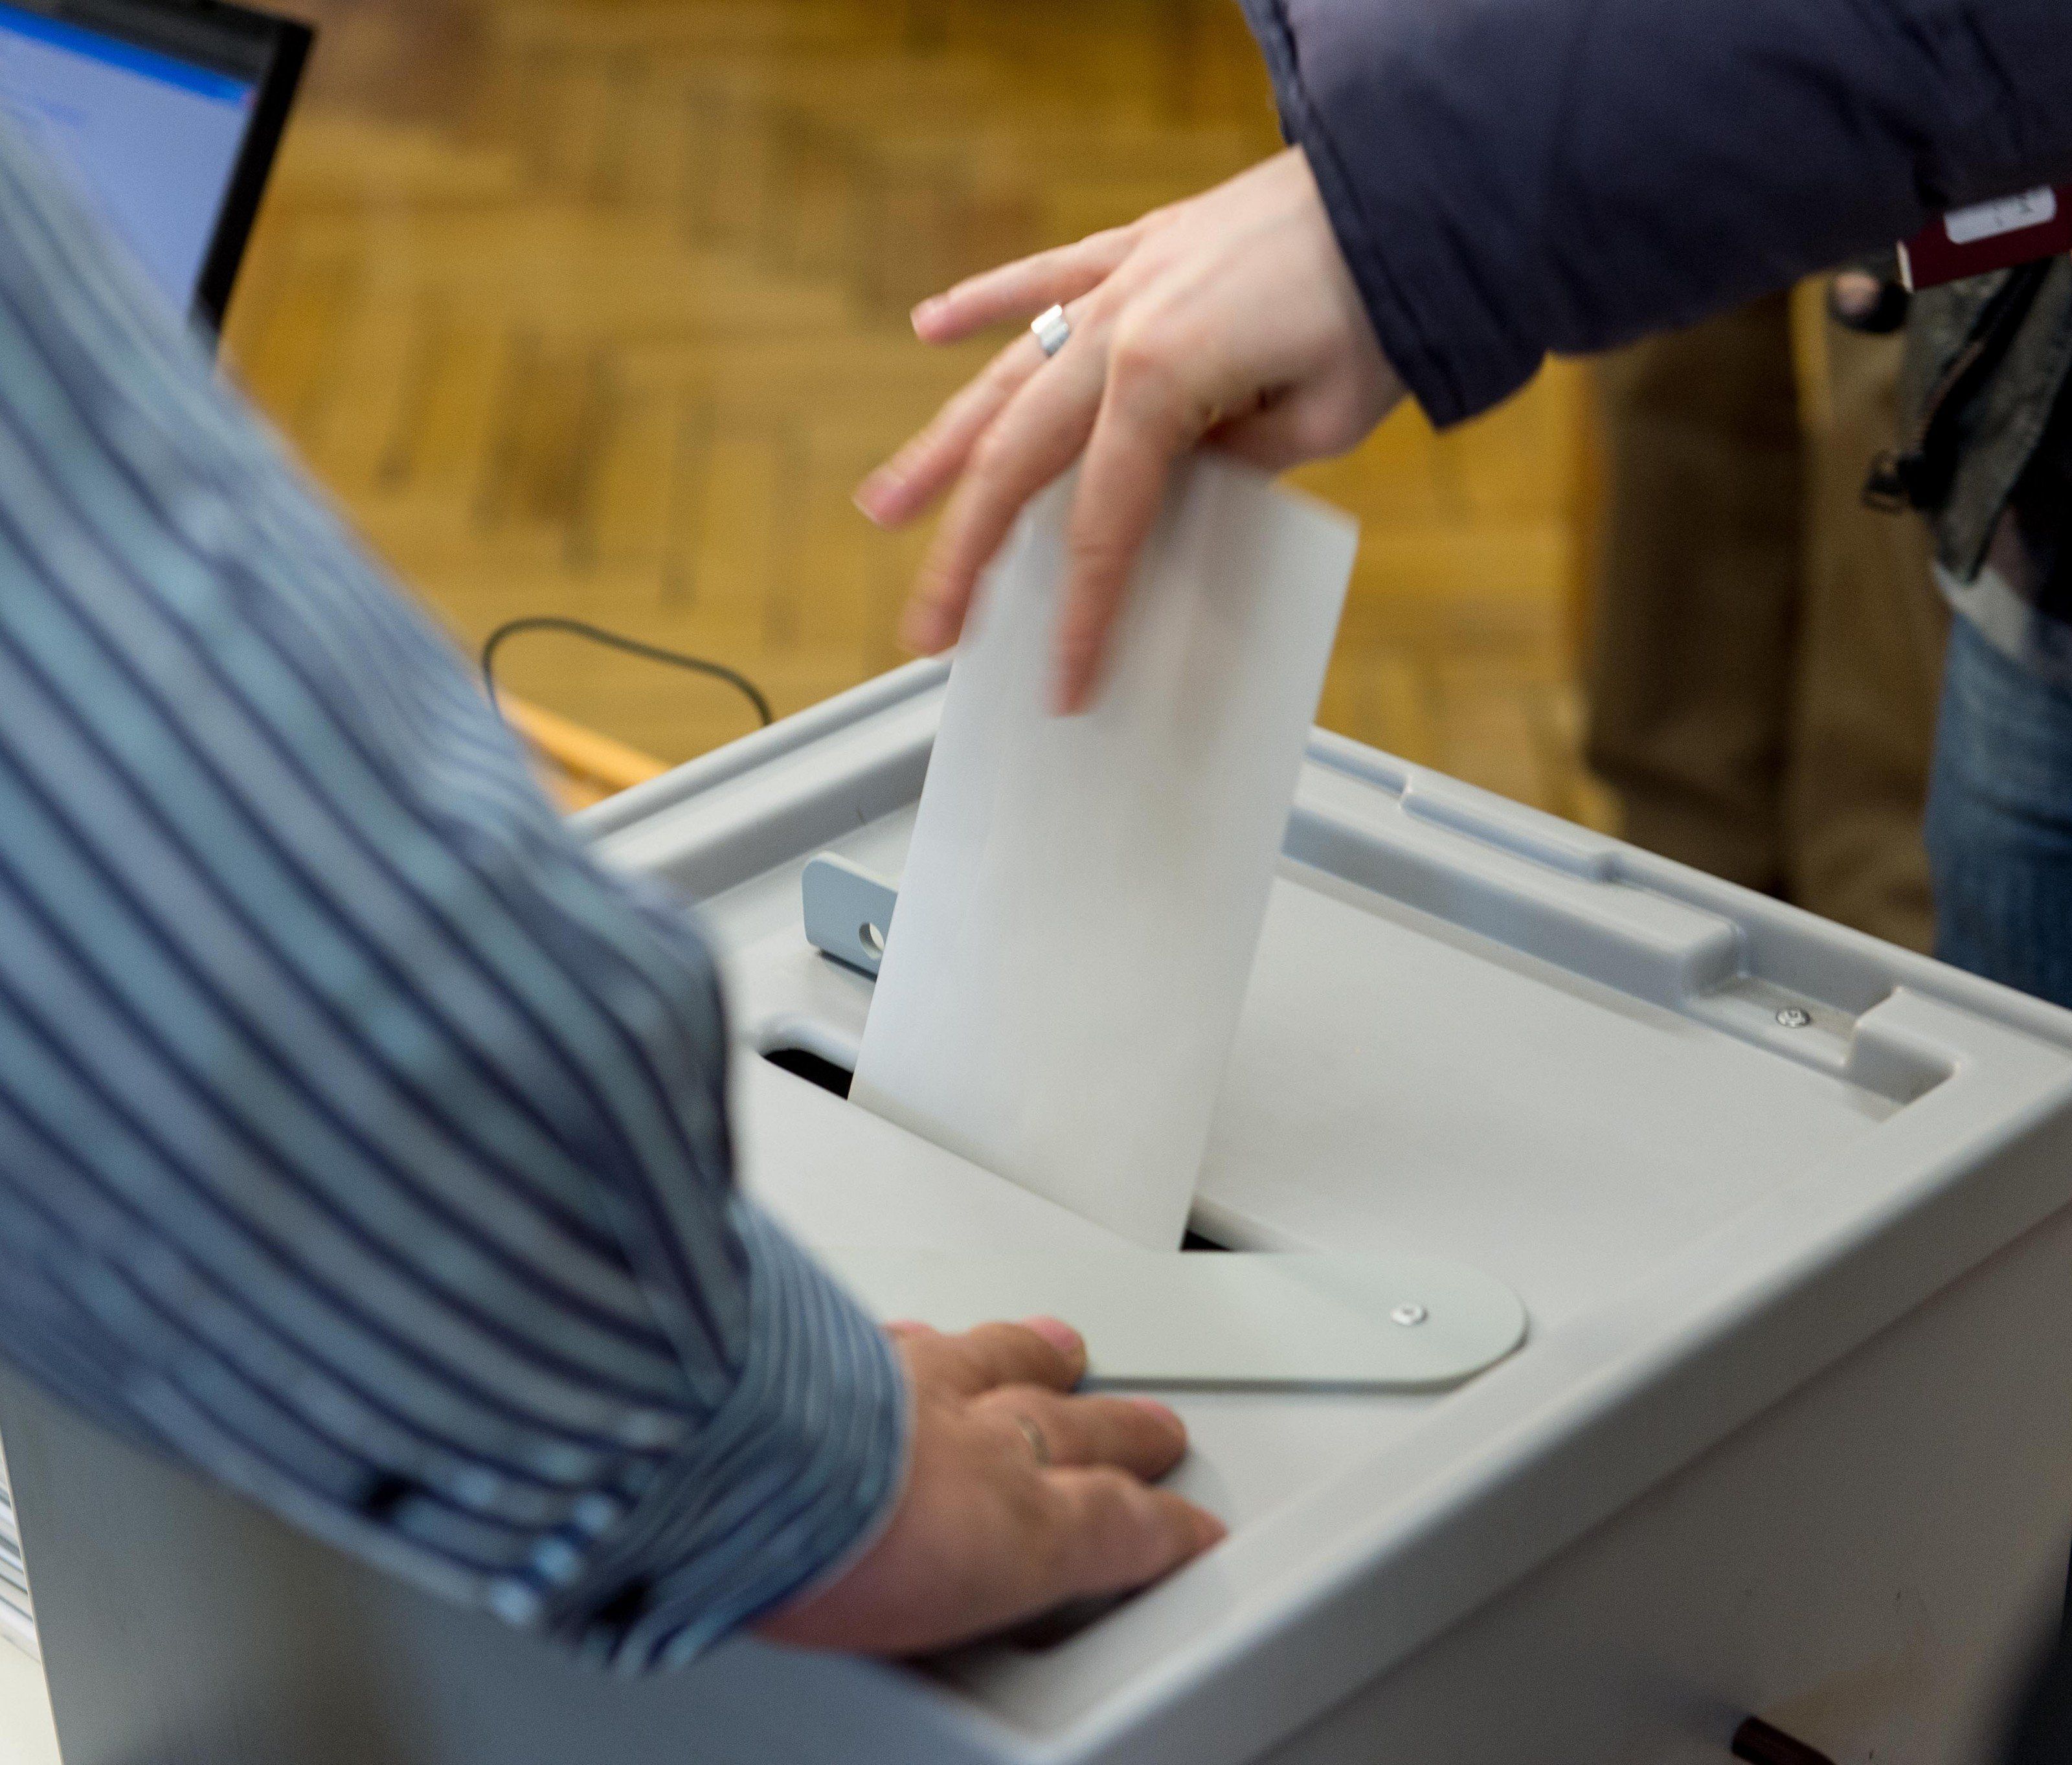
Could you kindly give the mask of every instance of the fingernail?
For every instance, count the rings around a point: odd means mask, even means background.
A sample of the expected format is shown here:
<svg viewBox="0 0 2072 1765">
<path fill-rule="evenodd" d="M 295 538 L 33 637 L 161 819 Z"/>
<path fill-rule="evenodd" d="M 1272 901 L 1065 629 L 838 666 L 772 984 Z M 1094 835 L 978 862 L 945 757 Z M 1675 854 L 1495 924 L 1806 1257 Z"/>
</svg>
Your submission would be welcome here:
<svg viewBox="0 0 2072 1765">
<path fill-rule="evenodd" d="M 922 332 L 924 325 L 940 313 L 945 303 L 942 296 L 931 296 L 919 302 L 911 311 L 910 321 L 917 335 Z"/>
<path fill-rule="evenodd" d="M 888 468 L 881 468 L 870 474 L 857 488 L 852 497 L 855 506 L 874 523 L 884 526 L 891 520 L 891 501 L 899 486 L 898 478 Z"/>
<path fill-rule="evenodd" d="M 1194 1511 L 1194 1527 L 1197 1550 L 1205 1550 L 1220 1542 L 1227 1537 L 1227 1528 L 1216 1516 L 1197 1508 Z"/>
<path fill-rule="evenodd" d="M 1127 1398 L 1129 1403 L 1178 1432 L 1185 1433 L 1185 1426 L 1178 1414 L 1168 1405 L 1155 1399 L 1141 1396 Z"/>
<path fill-rule="evenodd" d="M 1053 1317 L 1038 1316 L 1023 1320 L 1022 1326 L 1068 1357 L 1075 1359 L 1083 1352 L 1083 1342 L 1079 1333 L 1067 1323 Z"/>
</svg>

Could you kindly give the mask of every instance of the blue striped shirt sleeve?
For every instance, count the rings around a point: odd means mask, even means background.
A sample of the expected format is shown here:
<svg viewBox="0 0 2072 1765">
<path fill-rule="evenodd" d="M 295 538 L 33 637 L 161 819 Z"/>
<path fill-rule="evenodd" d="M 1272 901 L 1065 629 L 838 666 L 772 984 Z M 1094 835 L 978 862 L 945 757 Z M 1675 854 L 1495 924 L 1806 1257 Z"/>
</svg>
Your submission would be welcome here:
<svg viewBox="0 0 2072 1765">
<path fill-rule="evenodd" d="M 72 1403 L 254 1497 L 296 1524 L 413 1581 L 631 1672 L 678 1661 L 838 1567 L 888 1511 L 902 1471 L 906 1397 L 883 1335 L 734 1190 L 724 1113 L 726 1031 L 712 963 L 679 912 L 593 863 L 562 825 L 448 644 L 393 588 L 51 172 L 12 135 L 0 137 L 0 1350 Z"/>
</svg>

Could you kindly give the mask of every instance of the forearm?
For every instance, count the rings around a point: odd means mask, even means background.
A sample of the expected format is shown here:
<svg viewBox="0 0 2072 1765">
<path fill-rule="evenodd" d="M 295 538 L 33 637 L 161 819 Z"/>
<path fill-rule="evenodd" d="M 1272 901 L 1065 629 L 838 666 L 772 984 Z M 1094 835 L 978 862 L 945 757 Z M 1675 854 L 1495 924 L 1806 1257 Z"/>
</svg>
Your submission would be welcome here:
<svg viewBox="0 0 2072 1765">
<path fill-rule="evenodd" d="M 543 1608 L 539 1622 L 586 1654 L 630 1672 L 672 1664 L 837 1574 L 870 1546 L 890 1518 L 904 1468 L 907 1401 L 888 1339 L 832 1288 L 820 1272 L 767 1220 L 744 1208 L 740 1224 L 750 1261 L 745 1358 L 727 1397 L 642 1491 L 571 1583 Z"/>
<path fill-rule="evenodd" d="M 895 1493 L 906 1398 L 881 1334 L 734 1195 L 724 1117 L 726 1039 L 710 962 L 683 919 L 598 870 L 557 820 L 448 647 L 393 593 L 248 415 L 13 146 L 0 140 L 0 1347 L 65 1397 L 247 1491 L 300 1525 L 438 1590 L 635 1668 L 680 1656 L 816 1579 L 866 1535 Z"/>
<path fill-rule="evenodd" d="M 1856 253 L 1907 236 L 1941 210 L 2072 174 L 2072 9 L 2056 0 L 1459 0 L 1377 6 L 1349 0 L 1243 0 L 1272 67 L 1287 130 L 1307 150 L 1385 352 L 1437 422 L 1470 416 L 1515 390 L 1548 352 L 1590 351 L 1694 319 Z"/>
</svg>

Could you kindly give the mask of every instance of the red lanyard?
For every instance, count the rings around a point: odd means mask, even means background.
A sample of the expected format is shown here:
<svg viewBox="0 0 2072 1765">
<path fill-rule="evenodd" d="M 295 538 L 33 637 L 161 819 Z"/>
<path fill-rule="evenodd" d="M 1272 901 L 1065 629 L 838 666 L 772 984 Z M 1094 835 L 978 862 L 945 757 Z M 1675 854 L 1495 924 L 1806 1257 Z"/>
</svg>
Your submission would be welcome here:
<svg viewBox="0 0 2072 1765">
<path fill-rule="evenodd" d="M 1963 278 L 2010 269 L 2072 251 L 2072 184 L 2038 189 L 1952 212 L 1898 248 L 1901 274 L 1906 287 L 1913 292 Z"/>
</svg>

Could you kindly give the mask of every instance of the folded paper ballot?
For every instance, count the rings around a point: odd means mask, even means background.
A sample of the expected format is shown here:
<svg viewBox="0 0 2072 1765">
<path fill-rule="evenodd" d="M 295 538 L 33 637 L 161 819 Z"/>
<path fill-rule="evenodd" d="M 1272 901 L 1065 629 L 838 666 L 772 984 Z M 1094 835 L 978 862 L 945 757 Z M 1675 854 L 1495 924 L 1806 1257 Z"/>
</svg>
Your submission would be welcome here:
<svg viewBox="0 0 2072 1765">
<path fill-rule="evenodd" d="M 1181 474 L 1133 582 L 1098 702 L 1087 714 L 1061 718 L 1049 710 L 1073 475 L 1034 504 L 985 583 L 955 664 L 855 1076 L 854 1101 L 1148 1248 L 1174 1250 L 1181 1240 L 1357 544 L 1355 524 L 1236 465 L 1204 455 Z"/>
</svg>

